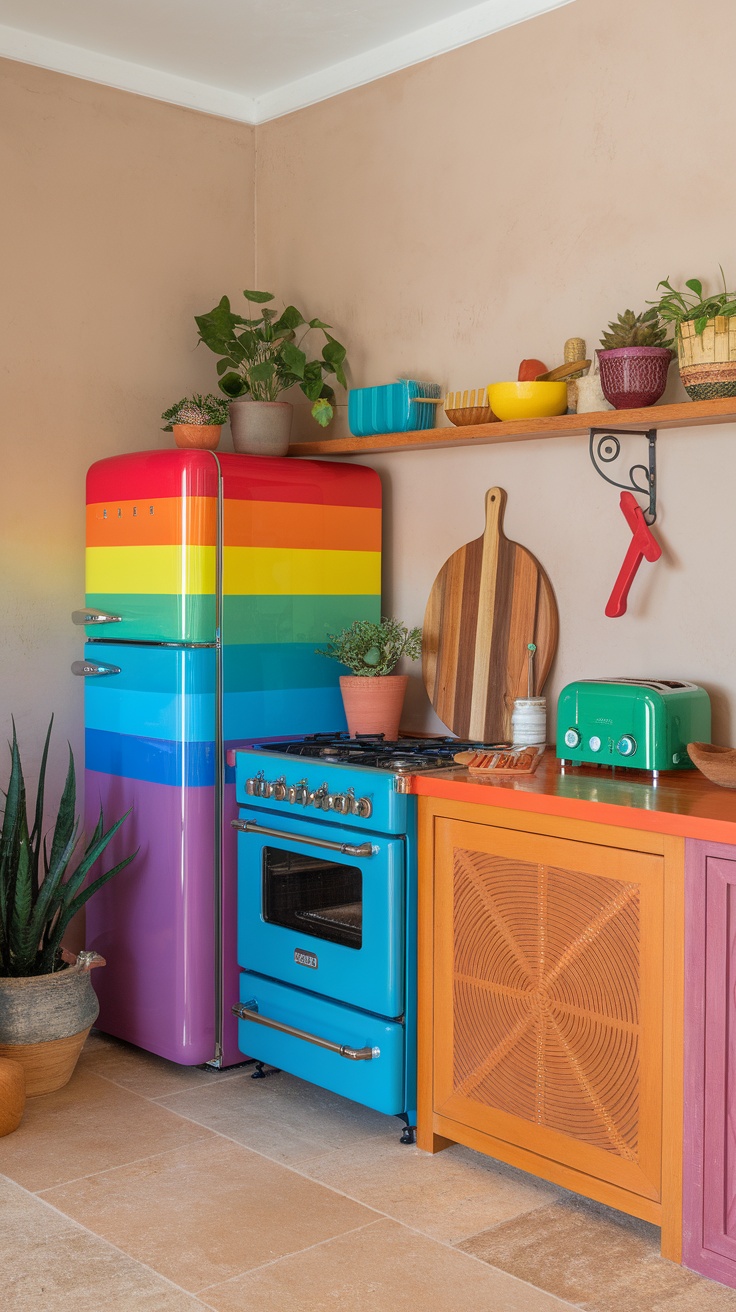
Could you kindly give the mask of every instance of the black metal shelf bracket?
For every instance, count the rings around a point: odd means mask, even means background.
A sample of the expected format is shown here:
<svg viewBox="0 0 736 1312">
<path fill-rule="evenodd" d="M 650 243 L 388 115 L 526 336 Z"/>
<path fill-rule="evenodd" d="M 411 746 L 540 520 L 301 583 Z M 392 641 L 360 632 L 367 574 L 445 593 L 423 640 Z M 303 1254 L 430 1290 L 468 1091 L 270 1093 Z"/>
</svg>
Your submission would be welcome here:
<svg viewBox="0 0 736 1312">
<path fill-rule="evenodd" d="M 594 467 L 603 479 L 614 486 L 647 496 L 649 504 L 643 513 L 647 524 L 652 525 L 656 521 L 657 498 L 656 449 L 657 429 L 640 430 L 607 428 L 589 428 L 589 454 Z M 645 436 L 648 441 L 648 465 L 637 463 L 631 466 L 628 473 L 629 482 L 622 482 L 608 475 L 602 465 L 612 465 L 621 455 L 621 436 Z"/>
</svg>

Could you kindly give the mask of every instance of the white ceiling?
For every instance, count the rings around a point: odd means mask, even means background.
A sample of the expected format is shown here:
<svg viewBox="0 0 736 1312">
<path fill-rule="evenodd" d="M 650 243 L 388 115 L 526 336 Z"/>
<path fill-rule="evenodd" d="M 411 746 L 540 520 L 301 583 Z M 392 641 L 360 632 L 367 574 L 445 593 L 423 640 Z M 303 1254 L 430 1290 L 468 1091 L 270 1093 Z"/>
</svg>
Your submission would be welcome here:
<svg viewBox="0 0 736 1312">
<path fill-rule="evenodd" d="M 562 5 L 572 0 L 373 0 L 0 0 L 0 55 L 245 122 L 258 124 L 396 71 Z"/>
</svg>

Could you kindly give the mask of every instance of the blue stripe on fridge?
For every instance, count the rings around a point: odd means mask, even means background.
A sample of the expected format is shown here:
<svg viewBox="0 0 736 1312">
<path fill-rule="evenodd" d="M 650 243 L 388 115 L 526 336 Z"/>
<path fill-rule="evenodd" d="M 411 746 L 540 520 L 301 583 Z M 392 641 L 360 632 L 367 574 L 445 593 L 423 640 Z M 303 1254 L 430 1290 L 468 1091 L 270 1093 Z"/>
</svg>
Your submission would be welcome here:
<svg viewBox="0 0 736 1312">
<path fill-rule="evenodd" d="M 207 692 L 194 694 L 135 691 L 117 687 L 111 680 L 97 682 L 89 680 L 85 692 L 85 712 L 87 728 L 138 737 L 193 742 L 206 741 L 214 736 L 216 695 Z"/>
<path fill-rule="evenodd" d="M 340 732 L 346 729 L 346 721 L 339 687 L 291 688 L 251 692 L 225 692 L 223 700 L 224 738 L 255 739 L 320 732 Z"/>
<path fill-rule="evenodd" d="M 165 785 L 195 787 L 214 785 L 216 759 L 214 742 L 177 742 L 87 729 L 85 735 L 85 763 L 88 770 Z"/>
</svg>

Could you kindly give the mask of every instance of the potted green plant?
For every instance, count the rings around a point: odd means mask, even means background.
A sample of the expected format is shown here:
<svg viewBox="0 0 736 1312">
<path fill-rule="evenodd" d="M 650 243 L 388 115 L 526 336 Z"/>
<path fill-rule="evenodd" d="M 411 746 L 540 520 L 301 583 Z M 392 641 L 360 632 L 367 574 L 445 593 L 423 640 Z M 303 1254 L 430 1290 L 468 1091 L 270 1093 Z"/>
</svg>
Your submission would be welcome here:
<svg viewBox="0 0 736 1312">
<path fill-rule="evenodd" d="M 96 953 L 82 952 L 75 958 L 62 949 L 62 940 L 71 920 L 91 896 L 134 858 L 131 854 L 84 886 L 92 868 L 130 812 L 105 830 L 102 813 L 80 857 L 73 859 L 79 843 L 74 758 L 69 747 L 69 764 L 49 848 L 42 833 L 46 768 L 53 716 L 45 740 L 39 772 L 33 825 L 29 826 L 24 779 L 14 723 L 10 767 L 0 837 L 0 1056 L 20 1061 L 25 1070 L 28 1096 L 54 1091 L 68 1082 L 99 1007 L 89 976 L 92 967 L 106 964 Z"/>
<path fill-rule="evenodd" d="M 316 318 L 308 319 L 293 305 L 288 305 L 280 314 L 266 305 L 275 298 L 271 292 L 247 290 L 243 294 L 248 302 L 261 306 L 259 317 L 249 318 L 233 313 L 226 295 L 210 313 L 195 317 L 200 340 L 220 358 L 217 365 L 220 389 L 231 401 L 230 412 L 233 443 L 236 450 L 258 454 L 283 455 L 288 450 L 292 413 L 291 403 L 276 400 L 282 393 L 296 384 L 312 403 L 311 414 L 324 427 L 332 420 L 335 395 L 326 378 L 333 375 L 341 386 L 347 386 L 344 370 L 347 350 L 330 334 L 329 325 Z M 304 338 L 312 330 L 318 330 L 326 339 L 320 358 L 310 359 L 303 347 Z"/>
<path fill-rule="evenodd" d="M 723 291 L 705 296 L 702 282 L 696 278 L 687 279 L 681 292 L 671 285 L 669 278 L 658 282 L 657 290 L 662 289 L 660 299 L 654 303 L 655 311 L 664 322 L 674 325 L 680 375 L 684 386 L 691 399 L 698 400 L 736 396 L 736 294 L 728 291 L 722 268 Z"/>
<path fill-rule="evenodd" d="M 350 735 L 365 734 L 383 734 L 386 741 L 395 741 L 398 736 L 400 717 L 409 676 L 393 674 L 394 669 L 402 657 L 412 660 L 419 659 L 421 652 L 421 628 L 409 629 L 399 621 L 383 617 L 379 624 L 368 620 L 358 620 L 337 635 L 328 634 L 328 647 L 316 650 L 318 654 L 334 659 L 352 671 L 352 675 L 341 675 L 339 681 Z"/>
<path fill-rule="evenodd" d="M 227 422 L 228 416 L 227 402 L 211 393 L 206 396 L 194 393 L 191 397 L 180 400 L 163 413 L 161 418 L 167 421 L 162 431 L 173 432 L 176 445 L 181 448 L 216 449 L 219 443 L 222 425 Z"/>
<path fill-rule="evenodd" d="M 659 322 L 658 311 L 654 308 L 636 315 L 629 309 L 608 325 L 608 331 L 603 333 L 600 347 L 596 353 L 599 361 L 601 390 L 614 409 L 636 408 L 653 405 L 665 391 L 669 366 L 673 358 L 672 341 L 667 339 L 667 329 Z"/>
</svg>

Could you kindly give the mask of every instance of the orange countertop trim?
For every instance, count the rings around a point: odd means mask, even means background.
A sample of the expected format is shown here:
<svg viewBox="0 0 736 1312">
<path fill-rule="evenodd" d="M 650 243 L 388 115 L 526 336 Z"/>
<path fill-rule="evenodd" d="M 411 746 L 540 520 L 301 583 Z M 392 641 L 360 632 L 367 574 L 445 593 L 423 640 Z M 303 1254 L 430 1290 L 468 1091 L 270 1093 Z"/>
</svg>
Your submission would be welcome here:
<svg viewBox="0 0 736 1312">
<path fill-rule="evenodd" d="M 567 768 L 563 772 L 551 747 L 533 776 L 511 779 L 480 780 L 461 767 L 412 776 L 410 791 L 416 795 L 567 818 L 626 827 L 675 836 L 736 844 L 736 792 L 713 785 L 697 770 L 661 773 L 656 785 L 646 772 L 589 767 Z"/>
</svg>

